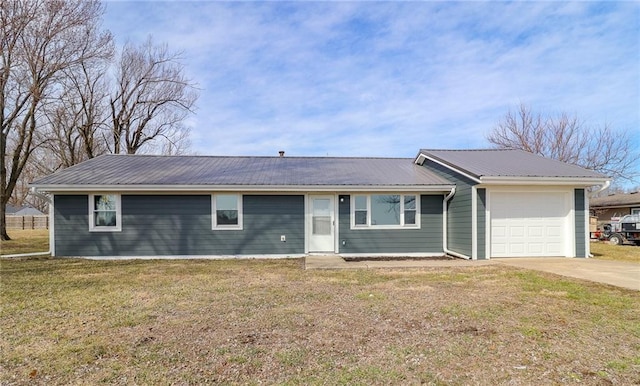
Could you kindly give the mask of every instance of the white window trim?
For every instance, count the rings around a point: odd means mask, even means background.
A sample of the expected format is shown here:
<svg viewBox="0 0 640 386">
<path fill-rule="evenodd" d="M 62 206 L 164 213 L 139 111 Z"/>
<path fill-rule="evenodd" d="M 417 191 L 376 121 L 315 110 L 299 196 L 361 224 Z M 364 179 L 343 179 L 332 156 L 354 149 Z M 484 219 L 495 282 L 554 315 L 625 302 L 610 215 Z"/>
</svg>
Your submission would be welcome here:
<svg viewBox="0 0 640 386">
<path fill-rule="evenodd" d="M 243 230 L 243 208 L 242 204 L 243 200 L 243 195 L 236 193 L 228 193 L 224 193 L 214 194 L 211 195 L 211 206 L 212 210 L 211 214 L 212 228 L 214 230 Z M 235 195 L 237 200 L 238 220 L 238 225 L 217 225 L 217 208 L 216 204 L 217 202 L 216 197 L 219 195 Z"/>
<path fill-rule="evenodd" d="M 384 195 L 388 193 L 382 193 L 373 193 L 351 194 L 350 199 L 350 229 L 355 230 L 380 229 L 420 229 L 421 225 L 420 221 L 421 215 L 421 210 L 420 205 L 421 197 L 419 193 L 389 193 L 387 194 L 400 195 L 400 225 L 371 225 L 371 196 L 376 195 Z M 355 196 L 365 196 L 367 204 L 367 225 L 355 225 Z M 405 196 L 416 196 L 416 224 L 404 224 L 405 209 L 404 204 L 404 200 Z"/>
<path fill-rule="evenodd" d="M 630 209 L 630 213 L 633 215 L 634 214 L 640 214 L 640 207 L 636 208 L 635 207 Z"/>
<path fill-rule="evenodd" d="M 110 192 L 105 193 L 97 193 L 88 195 L 89 205 L 89 232 L 120 232 L 122 229 L 121 199 L 121 195 Z M 96 226 L 95 223 L 94 213 L 95 209 L 94 205 L 95 203 L 94 197 L 103 195 L 114 195 L 116 198 L 116 226 Z"/>
</svg>

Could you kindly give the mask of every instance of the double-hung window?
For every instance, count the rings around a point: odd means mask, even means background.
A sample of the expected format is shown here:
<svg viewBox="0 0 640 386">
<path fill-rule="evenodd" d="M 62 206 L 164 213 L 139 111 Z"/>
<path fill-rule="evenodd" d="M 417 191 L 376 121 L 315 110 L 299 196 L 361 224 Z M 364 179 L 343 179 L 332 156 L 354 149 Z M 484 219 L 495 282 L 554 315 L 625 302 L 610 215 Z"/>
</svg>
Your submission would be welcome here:
<svg viewBox="0 0 640 386">
<path fill-rule="evenodd" d="M 414 194 L 370 194 L 368 195 L 353 195 L 351 201 L 351 225 L 352 229 L 367 228 L 419 228 L 419 196 Z"/>
<path fill-rule="evenodd" d="M 121 231 L 122 222 L 121 217 L 121 196 L 116 194 L 94 194 L 89 196 L 89 230 L 98 232 L 103 231 Z"/>
<path fill-rule="evenodd" d="M 212 225 L 213 229 L 242 229 L 242 196 L 238 194 L 214 194 L 212 197 Z"/>
<path fill-rule="evenodd" d="M 354 226 L 364 226 L 368 225 L 368 201 L 367 196 L 355 196 L 353 201 L 354 211 L 354 215 L 352 216 L 354 219 Z"/>
</svg>

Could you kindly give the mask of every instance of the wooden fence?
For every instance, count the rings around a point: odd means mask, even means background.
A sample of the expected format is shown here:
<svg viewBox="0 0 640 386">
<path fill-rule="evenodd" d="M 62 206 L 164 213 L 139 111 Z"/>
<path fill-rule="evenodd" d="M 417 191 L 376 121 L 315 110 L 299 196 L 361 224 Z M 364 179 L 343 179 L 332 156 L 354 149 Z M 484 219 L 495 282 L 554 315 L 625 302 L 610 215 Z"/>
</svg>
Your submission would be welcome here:
<svg viewBox="0 0 640 386">
<path fill-rule="evenodd" d="M 8 215 L 6 217 L 7 225 L 7 229 L 49 229 L 49 215 L 20 216 L 16 216 Z"/>
</svg>

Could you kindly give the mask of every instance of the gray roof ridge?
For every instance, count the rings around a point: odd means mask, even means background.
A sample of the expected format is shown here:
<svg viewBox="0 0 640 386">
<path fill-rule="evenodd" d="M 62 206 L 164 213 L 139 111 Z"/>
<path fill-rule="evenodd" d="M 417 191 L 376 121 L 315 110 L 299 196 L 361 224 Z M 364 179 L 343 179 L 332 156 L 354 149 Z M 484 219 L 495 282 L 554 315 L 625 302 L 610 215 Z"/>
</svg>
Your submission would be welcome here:
<svg viewBox="0 0 640 386">
<path fill-rule="evenodd" d="M 107 154 L 43 177 L 32 182 L 32 186 L 56 185 L 61 186 L 114 185 L 156 185 L 160 186 L 179 185 L 207 186 L 211 185 L 292 186 L 408 186 L 449 186 L 449 182 L 433 173 L 414 164 L 412 158 L 358 157 L 269 157 L 197 156 L 127 155 L 111 155 Z"/>
<path fill-rule="evenodd" d="M 419 151 L 432 152 L 444 151 L 449 152 L 469 152 L 502 151 L 525 151 L 520 149 L 504 148 L 486 148 L 464 149 L 433 149 L 423 148 Z"/>
<path fill-rule="evenodd" d="M 343 159 L 347 160 L 358 159 L 371 159 L 394 160 L 412 160 L 415 158 L 409 157 L 393 157 L 371 156 L 291 156 L 284 156 L 282 157 L 277 155 L 273 156 L 259 155 L 203 155 L 200 154 L 196 155 L 168 155 L 146 154 L 104 154 L 94 158 L 107 156 L 122 157 L 131 157 L 142 158 L 140 157 L 173 158 L 183 157 L 186 158 L 227 158 L 231 159 L 236 158 L 249 158 L 272 159 L 319 159 Z"/>
<path fill-rule="evenodd" d="M 454 153 L 487 152 L 485 153 L 493 152 L 512 151 L 516 152 L 537 158 L 551 164 L 556 164 L 560 167 L 587 170 L 605 177 L 603 174 L 586 168 L 577 164 L 548 157 L 532 152 L 520 149 L 506 148 L 497 148 L 493 149 L 451 149 L 453 150 L 435 149 L 431 150 L 427 149 L 420 149 L 420 153 L 430 156 L 450 168 L 467 174 L 476 178 L 487 177 L 493 176 L 493 174 L 484 172 L 473 172 L 466 167 L 463 166 L 454 160 L 447 159 L 447 155 L 441 153 Z M 524 174 L 521 176 L 529 176 Z"/>
<path fill-rule="evenodd" d="M 474 177 L 475 178 L 479 178 L 480 176 L 464 168 L 449 161 L 442 159 L 442 158 L 435 155 L 431 156 L 443 164 L 447 167 L 453 170 L 467 174 Z M 425 149 L 421 149 L 420 152 L 425 151 L 425 152 L 429 152 L 429 151 Z M 436 151 L 438 150 L 434 150 L 432 151 Z"/>
</svg>

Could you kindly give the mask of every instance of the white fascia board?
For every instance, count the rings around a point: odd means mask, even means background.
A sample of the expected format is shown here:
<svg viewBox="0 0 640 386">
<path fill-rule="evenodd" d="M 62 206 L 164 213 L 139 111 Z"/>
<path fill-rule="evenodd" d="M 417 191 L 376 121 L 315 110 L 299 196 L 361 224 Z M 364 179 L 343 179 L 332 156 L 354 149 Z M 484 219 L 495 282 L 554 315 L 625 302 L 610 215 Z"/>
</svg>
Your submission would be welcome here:
<svg viewBox="0 0 640 386">
<path fill-rule="evenodd" d="M 37 191 L 55 193 L 90 192 L 134 192 L 138 193 L 151 192 L 182 192 L 187 193 L 220 191 L 241 192 L 298 192 L 302 193 L 309 192 L 407 192 L 430 193 L 449 193 L 454 185 L 356 185 L 352 186 L 346 185 L 284 185 L 280 186 L 268 185 L 34 185 Z"/>
<path fill-rule="evenodd" d="M 415 161 L 416 164 L 421 165 L 423 164 L 425 160 L 429 160 L 444 167 L 464 176 L 469 179 L 480 184 L 481 180 L 476 177 L 471 175 L 466 172 L 459 169 L 453 166 L 447 164 L 439 160 L 424 154 L 420 153 Z"/>
<path fill-rule="evenodd" d="M 604 179 L 594 178 L 562 177 L 529 177 L 495 176 L 481 176 L 479 182 L 483 185 L 543 185 L 547 186 L 551 185 L 584 186 L 602 185 L 608 180 Z"/>
</svg>

